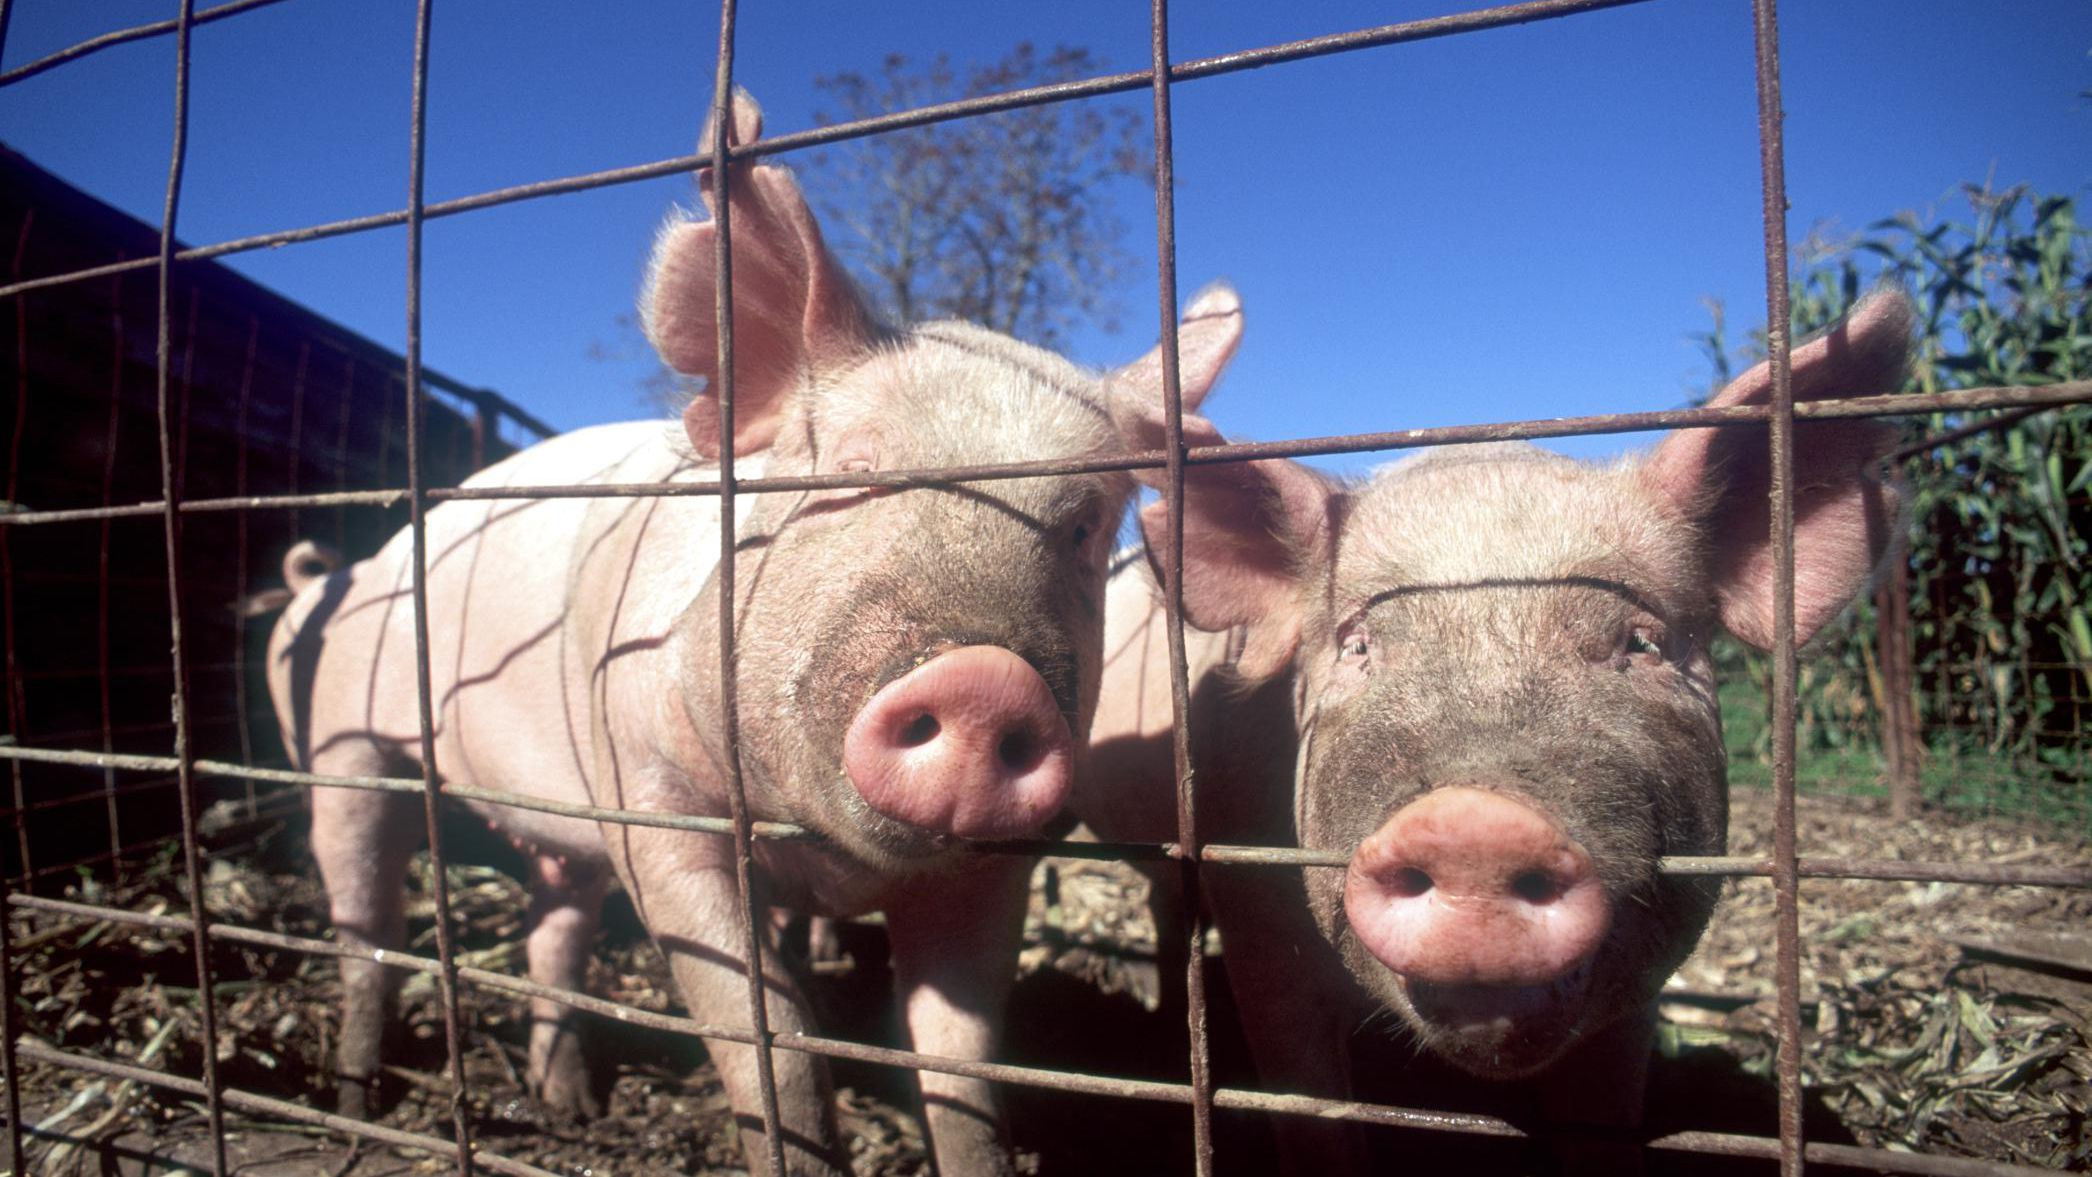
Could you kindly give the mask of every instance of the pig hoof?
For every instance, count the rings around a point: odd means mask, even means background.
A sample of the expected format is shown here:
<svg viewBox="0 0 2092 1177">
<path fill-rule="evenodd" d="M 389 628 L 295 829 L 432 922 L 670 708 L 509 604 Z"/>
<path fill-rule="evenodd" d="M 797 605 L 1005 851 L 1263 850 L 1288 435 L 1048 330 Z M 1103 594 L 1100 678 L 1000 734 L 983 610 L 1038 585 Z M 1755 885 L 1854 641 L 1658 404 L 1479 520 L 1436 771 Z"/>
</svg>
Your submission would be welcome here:
<svg viewBox="0 0 2092 1177">
<path fill-rule="evenodd" d="M 812 971 L 818 974 L 831 974 L 847 972 L 851 963 L 844 951 L 836 921 L 828 917 L 816 916 L 809 921 L 807 959 Z"/>
<path fill-rule="evenodd" d="M 377 1075 L 359 1077 L 343 1075 L 338 1077 L 337 1100 L 337 1113 L 345 1118 L 357 1120 L 370 1120 L 377 1107 Z"/>
<path fill-rule="evenodd" d="M 534 1094 L 534 1098 L 548 1118 L 557 1121 L 586 1121 L 600 1118 L 605 1112 L 604 1102 L 597 1094 L 587 1072 L 582 1070 L 570 1075 L 558 1074 L 549 1075 Z"/>
</svg>

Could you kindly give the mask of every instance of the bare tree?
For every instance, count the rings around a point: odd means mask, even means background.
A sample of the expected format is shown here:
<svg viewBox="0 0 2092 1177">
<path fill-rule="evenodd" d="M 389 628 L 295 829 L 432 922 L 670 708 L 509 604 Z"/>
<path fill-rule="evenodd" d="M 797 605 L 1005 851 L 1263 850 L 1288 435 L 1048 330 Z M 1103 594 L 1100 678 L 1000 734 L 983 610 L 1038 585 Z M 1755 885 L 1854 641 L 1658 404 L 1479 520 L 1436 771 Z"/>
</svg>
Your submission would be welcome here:
<svg viewBox="0 0 2092 1177">
<path fill-rule="evenodd" d="M 1076 100 L 911 128 L 839 144 L 807 162 L 808 189 L 830 224 L 848 227 L 831 242 L 882 309 L 901 323 L 940 317 L 963 318 L 1045 346 L 1060 345 L 1069 329 L 1088 320 L 1115 331 L 1114 285 L 1135 261 L 1123 244 L 1125 226 L 1112 210 L 1111 197 L 1117 182 L 1151 180 L 1151 140 L 1146 123 L 1132 112 Z M 1043 54 L 1024 42 L 993 64 L 958 68 L 943 53 L 925 63 L 890 54 L 874 75 L 846 72 L 815 79 L 834 106 L 815 115 L 824 126 L 936 103 L 1096 75 L 1102 66 L 1087 49 L 1061 46 Z"/>
<path fill-rule="evenodd" d="M 1147 121 L 1134 111 L 1078 100 L 895 131 L 788 157 L 830 231 L 830 246 L 845 260 L 866 292 L 892 321 L 903 324 L 935 318 L 960 318 L 1051 348 L 1062 345 L 1069 330 L 1085 321 L 1116 331 L 1115 285 L 1137 263 L 1124 244 L 1126 228 L 1111 206 L 1120 183 L 1152 184 L 1152 137 Z M 833 106 L 814 115 L 824 126 L 937 103 L 1097 75 L 1104 65 L 1086 49 L 1061 46 L 1043 55 L 1025 42 L 992 64 L 958 68 L 943 53 L 925 64 L 889 54 L 874 75 L 846 72 L 814 80 Z M 657 365 L 638 390 L 648 408 L 678 411 L 688 396 L 687 380 Z M 617 317 L 617 340 L 590 344 L 591 357 L 608 362 L 651 353 L 633 314 Z"/>
</svg>

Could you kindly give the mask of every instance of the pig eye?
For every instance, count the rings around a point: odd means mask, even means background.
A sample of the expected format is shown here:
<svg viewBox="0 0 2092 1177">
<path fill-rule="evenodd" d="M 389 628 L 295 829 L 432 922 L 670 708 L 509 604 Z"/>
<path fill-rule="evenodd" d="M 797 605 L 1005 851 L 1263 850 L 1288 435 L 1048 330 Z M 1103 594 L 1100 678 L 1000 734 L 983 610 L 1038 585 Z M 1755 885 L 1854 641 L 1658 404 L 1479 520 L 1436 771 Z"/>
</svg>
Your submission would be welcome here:
<svg viewBox="0 0 2092 1177">
<path fill-rule="evenodd" d="M 878 469 L 882 446 L 879 434 L 875 430 L 860 427 L 852 429 L 839 438 L 833 450 L 831 472 L 842 474 L 868 473 Z"/>
<path fill-rule="evenodd" d="M 1626 634 L 1623 643 L 1623 652 L 1628 658 L 1644 661 L 1662 661 L 1663 653 L 1659 640 L 1654 633 L 1644 627 L 1635 627 Z"/>
<path fill-rule="evenodd" d="M 1336 635 L 1337 656 L 1330 667 L 1319 705 L 1340 706 L 1360 696 L 1375 673 L 1372 639 L 1364 618 L 1359 615 L 1341 626 Z"/>
<path fill-rule="evenodd" d="M 1077 511 L 1059 525 L 1064 540 L 1070 548 L 1080 553 L 1088 554 L 1105 529 L 1102 508 L 1093 504 Z"/>
</svg>

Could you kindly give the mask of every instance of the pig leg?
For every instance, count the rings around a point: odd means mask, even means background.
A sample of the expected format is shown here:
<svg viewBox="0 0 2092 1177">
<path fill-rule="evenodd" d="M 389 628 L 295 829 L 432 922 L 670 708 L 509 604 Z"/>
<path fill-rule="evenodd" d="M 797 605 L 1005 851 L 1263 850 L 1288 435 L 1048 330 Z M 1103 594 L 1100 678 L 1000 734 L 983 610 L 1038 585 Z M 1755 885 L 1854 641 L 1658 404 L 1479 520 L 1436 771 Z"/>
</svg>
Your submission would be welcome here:
<svg viewBox="0 0 2092 1177">
<path fill-rule="evenodd" d="M 788 908 L 772 907 L 770 913 L 772 935 L 789 946 L 789 950 L 803 959 L 807 972 L 816 975 L 832 972 L 846 972 L 837 918 L 818 914 L 802 915 Z M 804 935 L 803 950 L 794 935 L 803 921 Z"/>
<path fill-rule="evenodd" d="M 336 941 L 366 949 L 399 950 L 404 939 L 404 877 L 408 861 L 422 843 L 421 816 L 413 795 L 316 786 L 312 791 L 312 848 L 328 894 Z M 375 1096 L 384 1039 L 393 1020 L 392 1010 L 398 982 L 397 971 L 375 961 L 343 957 L 339 964 L 343 992 L 342 1019 L 335 1057 L 339 1114 L 365 1120 L 377 1110 Z M 316 755 L 314 771 L 334 775 L 383 775 L 393 765 L 381 755 Z"/>
<path fill-rule="evenodd" d="M 807 934 L 808 938 L 806 958 L 810 968 L 813 972 L 834 971 L 843 963 L 843 954 L 837 920 L 827 916 L 815 915 L 809 917 Z"/>
<path fill-rule="evenodd" d="M 1221 937 L 1224 965 L 1263 1090 L 1341 1099 L 1350 1097 L 1349 1040 L 1359 1021 L 1355 1006 L 1328 985 L 1302 983 L 1304 977 L 1335 977 L 1343 967 L 1314 925 L 1296 881 L 1267 867 L 1206 867 L 1201 876 Z M 1281 1172 L 1292 1177 L 1366 1172 L 1364 1137 L 1353 1124 L 1283 1114 L 1273 1119 Z"/>
<path fill-rule="evenodd" d="M 1542 1106 L 1549 1128 L 1559 1130 L 1550 1143 L 1560 1172 L 1566 1177 L 1640 1174 L 1643 1170 L 1643 1151 L 1637 1130 L 1642 1126 L 1649 1060 L 1658 1016 L 1653 1003 L 1587 1038 L 1540 1079 Z"/>
<path fill-rule="evenodd" d="M 1186 972 L 1191 957 L 1187 917 L 1183 897 L 1180 868 L 1176 862 L 1141 863 L 1138 868 L 1149 884 L 1148 905 L 1156 936 L 1155 958 L 1157 1010 L 1174 1023 L 1182 1021 L 1188 1010 L 1188 986 Z"/>
<path fill-rule="evenodd" d="M 726 839 L 635 827 L 606 826 L 611 853 L 642 920 L 666 957 L 692 1017 L 700 1022 L 737 1027 L 749 1026 L 748 991 L 745 967 L 746 927 L 732 865 L 732 846 Z M 803 1051 L 775 1050 L 771 1053 L 786 1170 L 794 1175 L 833 1175 L 845 1172 L 826 1069 L 816 1057 Z M 706 1044 L 734 1109 L 743 1149 L 753 1171 L 762 1171 L 767 1150 L 761 1115 L 760 1083 L 753 1047 L 710 1039 Z M 779 1037 L 811 1030 L 806 1003 L 785 968 L 769 918 L 762 918 L 764 991 L 769 1028 Z"/>
<path fill-rule="evenodd" d="M 1021 945 L 1023 917 L 1033 859 L 985 856 L 969 864 L 963 886 L 938 876 L 924 881 L 885 906 L 898 996 L 916 1052 L 969 1060 L 988 1060 L 994 1053 Z M 918 1072 L 924 1105 L 924 1123 L 938 1171 L 950 1177 L 977 1174 L 1006 1175 L 1014 1173 L 997 1089 L 985 1080 L 926 1070 Z"/>
<path fill-rule="evenodd" d="M 587 969 L 610 872 L 600 867 L 538 854 L 535 858 L 527 951 L 530 978 L 537 983 L 576 992 L 585 992 Z M 581 1012 L 555 1001 L 533 998 L 528 1073 L 535 1098 L 554 1115 L 589 1118 L 602 1115 L 603 1106 L 594 1086 L 580 1039 Z"/>
<path fill-rule="evenodd" d="M 712 892 L 709 901 L 698 913 L 712 918 L 684 926 L 648 921 L 653 935 L 668 953 L 672 970 L 694 1017 L 703 1022 L 740 1026 L 749 1024 L 742 926 L 731 873 L 722 871 L 712 880 L 696 880 L 693 889 Z M 812 1175 L 842 1172 L 828 1075 L 816 1057 L 801 1051 L 777 1050 L 771 1054 L 787 1173 Z M 710 1041 L 707 1045 L 735 1111 L 743 1151 L 757 1169 L 766 1153 L 757 1062 L 752 1046 Z M 778 1036 L 810 1032 L 804 1001 L 776 954 L 774 937 L 766 936 L 764 983 L 769 1029 Z"/>
</svg>

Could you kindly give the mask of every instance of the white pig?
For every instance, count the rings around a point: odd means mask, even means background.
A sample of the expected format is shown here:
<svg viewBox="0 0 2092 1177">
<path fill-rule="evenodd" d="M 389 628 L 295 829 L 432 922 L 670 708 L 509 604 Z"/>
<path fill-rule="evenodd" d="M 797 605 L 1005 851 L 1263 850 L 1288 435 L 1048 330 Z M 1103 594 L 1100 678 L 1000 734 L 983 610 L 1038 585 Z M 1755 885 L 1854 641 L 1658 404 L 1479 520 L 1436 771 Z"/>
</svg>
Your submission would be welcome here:
<svg viewBox="0 0 2092 1177">
<path fill-rule="evenodd" d="M 736 519 L 736 655 L 741 765 L 754 818 L 803 823 L 822 843 L 757 842 L 760 901 L 833 916 L 884 910 L 905 1021 L 916 1050 L 972 1060 L 990 1057 L 1014 968 L 1029 861 L 964 852 L 966 842 L 1029 836 L 1061 808 L 1094 706 L 1101 658 L 1103 564 L 1133 481 L 1104 472 L 910 489 L 839 489 L 744 496 Z M 426 518 L 436 772 L 444 782 L 633 811 L 722 816 L 729 813 L 719 685 L 719 500 L 711 496 L 449 502 Z M 1101 378 L 1037 348 L 958 322 L 886 329 L 860 303 L 788 171 L 764 162 L 731 170 L 737 474 L 747 478 L 1098 456 L 1126 449 L 1114 420 L 1140 417 L 1120 403 L 1162 397 L 1157 354 Z M 527 956 L 534 981 L 579 990 L 601 899 L 613 876 L 627 889 L 699 1021 L 746 1026 L 745 931 L 729 838 L 474 805 L 537 864 Z M 300 587 L 271 639 L 268 679 L 287 743 L 299 765 L 329 776 L 420 773 L 406 533 L 370 559 Z M 713 223 L 677 221 L 659 239 L 642 308 L 649 336 L 672 367 L 709 382 L 676 427 L 647 423 L 589 428 L 533 447 L 473 477 L 468 486 L 711 481 L 723 446 L 716 398 Z M 403 871 L 420 841 L 420 805 L 413 795 L 315 787 L 313 843 L 342 941 L 382 949 L 401 944 Z M 937 1162 L 948 1175 L 1009 1171 L 996 1094 L 985 1082 L 925 1070 L 920 1079 Z M 782 1049 L 774 1053 L 787 1166 L 797 1174 L 847 1171 L 819 1058 Z M 337 1061 L 344 1110 L 367 1115 L 394 978 L 384 965 L 344 959 L 344 1021 Z M 564 1005 L 536 1001 L 530 1055 L 532 1085 L 553 1109 L 585 1113 L 598 1107 Z M 1182 392 L 1195 405 L 1233 353 L 1242 320 L 1233 292 L 1215 287 L 1194 302 L 1181 328 Z M 711 1043 L 752 1160 L 764 1154 L 752 1048 Z M 804 1002 L 785 972 L 766 966 L 769 1023 L 779 1034 L 811 1030 Z M 734 105 L 735 142 L 755 141 L 760 113 L 743 94 Z"/>
<path fill-rule="evenodd" d="M 1205 878 L 1230 980 L 1266 1084 L 1338 1098 L 1350 1091 L 1349 1045 L 1364 1024 L 1402 1025 L 1420 1047 L 1481 1078 L 1541 1078 L 1552 1116 L 1609 1127 L 1638 1121 L 1656 990 L 1695 945 L 1716 896 L 1715 880 L 1659 874 L 1662 856 L 1722 854 L 1726 827 L 1725 758 L 1708 644 L 1719 627 L 1760 649 L 1772 644 L 1773 572 L 1764 427 L 1677 430 L 1645 457 L 1597 467 L 1521 444 L 1455 447 L 1406 459 L 1353 486 L 1287 461 L 1189 467 L 1185 492 L 1184 596 L 1201 839 L 1330 849 L 1349 856 L 1348 870 L 1207 867 Z M 1149 569 L 1132 561 L 1108 585 L 1105 679 L 1076 810 L 1106 838 L 1150 842 L 1175 838 L 1165 624 Z M 1794 438 L 1796 639 L 1805 642 L 1860 592 L 1900 532 L 1900 493 L 1878 469 L 1893 432 L 1873 420 L 1799 422 Z M 1887 291 L 1792 356 L 1797 400 L 1890 392 L 1903 378 L 1912 310 L 1904 296 Z M 1362 1162 L 1356 1133 L 1292 1116 L 1278 1124 L 1290 1172 L 1353 1172 Z M 1764 404 L 1772 381 L 1763 363 L 1718 394 L 1714 405 Z M 1127 404 L 1129 430 L 1153 444 L 1163 428 L 1153 408 Z M 1162 503 L 1143 512 L 1151 551 L 1163 542 Z M 1207 420 L 1185 421 L 1190 445 L 1221 440 Z M 1608 1171 L 1626 1159 L 1601 1149 L 1588 1162 Z"/>
</svg>

